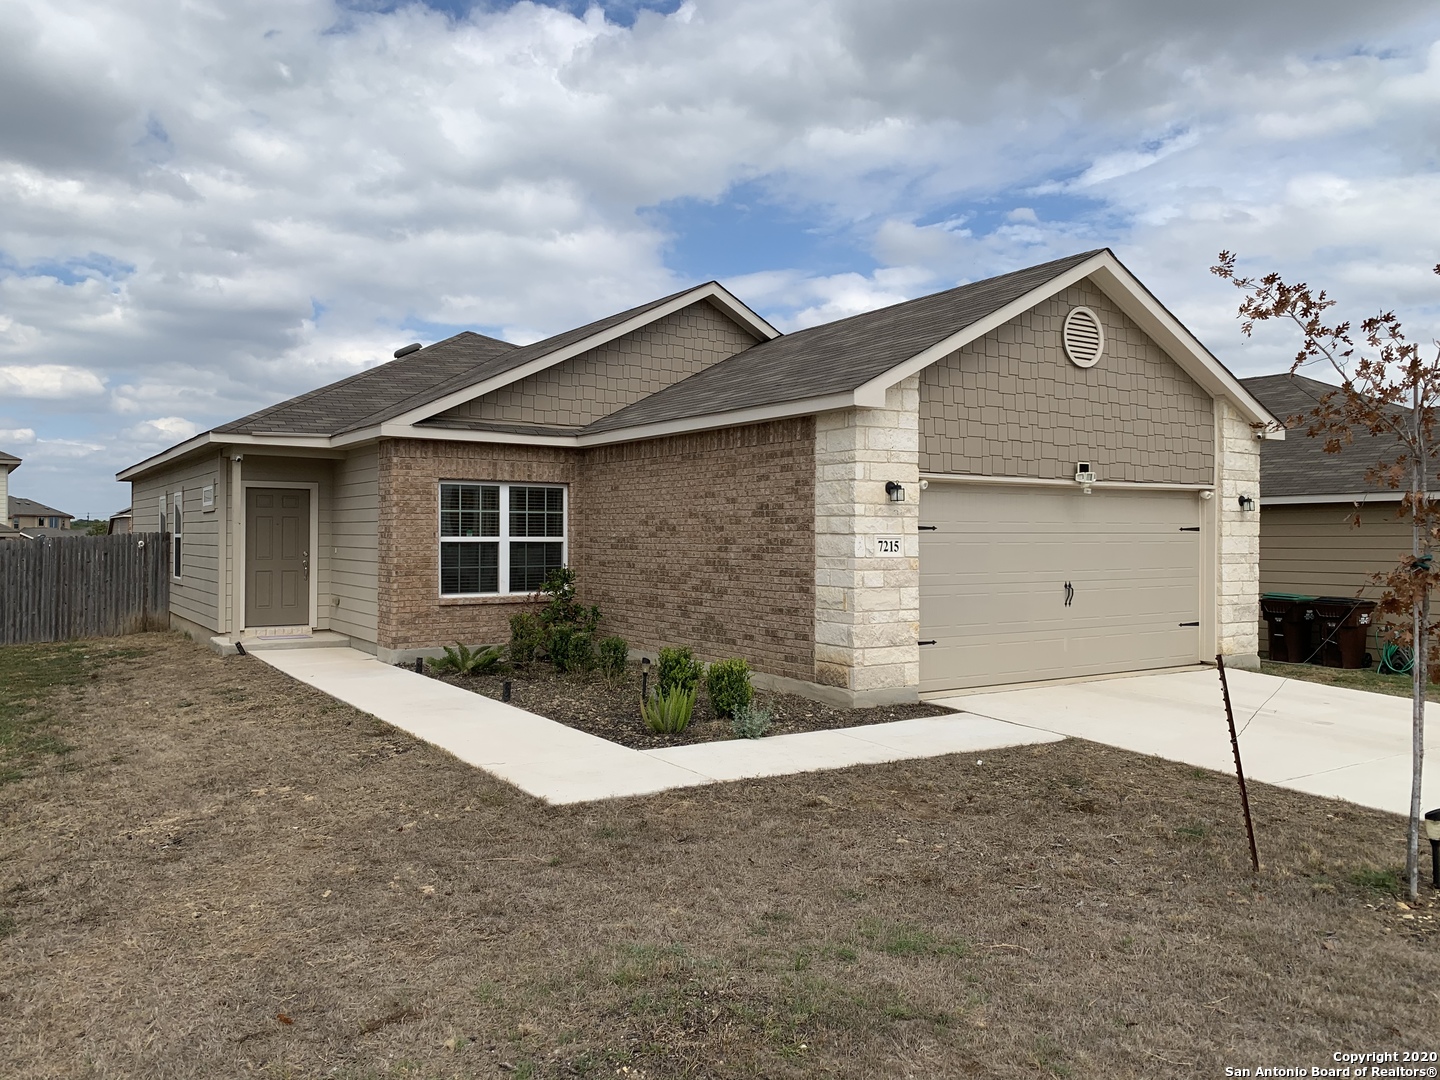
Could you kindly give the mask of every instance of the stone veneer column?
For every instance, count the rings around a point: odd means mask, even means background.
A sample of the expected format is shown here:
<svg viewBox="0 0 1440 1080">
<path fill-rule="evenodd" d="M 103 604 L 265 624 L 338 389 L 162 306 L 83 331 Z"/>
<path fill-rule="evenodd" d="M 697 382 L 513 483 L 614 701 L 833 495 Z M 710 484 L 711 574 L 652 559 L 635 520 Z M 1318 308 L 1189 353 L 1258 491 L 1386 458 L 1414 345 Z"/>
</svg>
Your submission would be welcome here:
<svg viewBox="0 0 1440 1080">
<path fill-rule="evenodd" d="M 1259 670 L 1258 645 L 1259 609 L 1260 457 L 1261 441 L 1228 400 L 1217 398 L 1218 457 L 1218 549 L 1216 635 L 1217 647 L 1228 665 Z M 1237 501 L 1242 494 L 1256 499 L 1256 510 L 1243 511 Z"/>
<path fill-rule="evenodd" d="M 856 408 L 820 414 L 815 421 L 816 480 L 815 517 L 816 553 L 815 682 L 838 689 L 837 698 L 849 704 L 878 704 L 917 700 L 919 677 L 919 560 L 918 556 L 919 460 L 919 376 L 908 378 L 887 392 L 885 408 Z M 879 534 L 902 537 L 903 557 L 878 557 L 874 540 Z M 890 502 L 884 487 L 890 479 L 905 485 L 905 502 Z"/>
</svg>

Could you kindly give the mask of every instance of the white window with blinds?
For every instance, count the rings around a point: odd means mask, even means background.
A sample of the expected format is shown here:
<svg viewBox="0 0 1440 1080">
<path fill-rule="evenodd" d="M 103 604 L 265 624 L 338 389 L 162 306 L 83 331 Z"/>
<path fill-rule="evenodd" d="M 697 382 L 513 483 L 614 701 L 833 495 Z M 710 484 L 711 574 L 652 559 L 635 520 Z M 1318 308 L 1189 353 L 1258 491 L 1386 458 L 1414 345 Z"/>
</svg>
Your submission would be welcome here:
<svg viewBox="0 0 1440 1080">
<path fill-rule="evenodd" d="M 439 492 L 439 575 L 441 596 L 473 596 L 527 594 L 538 590 L 551 570 L 566 566 L 568 526 L 567 492 L 565 486 L 503 483 L 441 482 Z"/>
</svg>

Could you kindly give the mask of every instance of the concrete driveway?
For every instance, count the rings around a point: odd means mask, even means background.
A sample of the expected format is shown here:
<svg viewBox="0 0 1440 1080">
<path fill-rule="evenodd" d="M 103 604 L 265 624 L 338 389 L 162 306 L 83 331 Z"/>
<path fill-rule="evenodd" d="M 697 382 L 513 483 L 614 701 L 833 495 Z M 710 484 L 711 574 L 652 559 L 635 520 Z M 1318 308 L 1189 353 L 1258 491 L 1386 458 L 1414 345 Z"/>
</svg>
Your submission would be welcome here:
<svg viewBox="0 0 1440 1080">
<path fill-rule="evenodd" d="M 1409 700 L 1242 671 L 1227 671 L 1247 778 L 1401 814 L 1408 814 L 1411 765 Z M 1186 671 L 1031 687 L 1000 692 L 959 695 L 934 700 L 965 712 L 1226 772 L 1234 769 L 1218 676 L 1212 668 Z M 1440 807 L 1440 713 L 1433 702 L 1428 711 L 1422 810 Z"/>
</svg>

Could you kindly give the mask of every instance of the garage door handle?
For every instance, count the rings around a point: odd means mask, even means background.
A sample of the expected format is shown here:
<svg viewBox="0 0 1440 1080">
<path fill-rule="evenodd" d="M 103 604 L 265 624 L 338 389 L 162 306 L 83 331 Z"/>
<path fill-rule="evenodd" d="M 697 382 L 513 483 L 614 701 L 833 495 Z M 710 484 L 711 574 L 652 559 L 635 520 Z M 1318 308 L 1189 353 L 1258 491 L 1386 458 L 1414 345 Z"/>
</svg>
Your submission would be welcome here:
<svg viewBox="0 0 1440 1080">
<path fill-rule="evenodd" d="M 932 645 L 937 643 L 937 639 L 930 639 L 928 640 L 920 640 L 916 643 L 921 646 Z"/>
<path fill-rule="evenodd" d="M 1187 531 L 1199 532 L 1201 527 L 1196 526 L 1194 527 L 1180 527 L 1179 531 Z"/>
<path fill-rule="evenodd" d="M 935 526 L 918 525 L 918 531 L 937 531 L 939 527 Z"/>
<path fill-rule="evenodd" d="M 1184 622 L 1177 624 L 1181 627 L 1197 627 L 1201 624 L 1197 621 L 1192 622 Z"/>
</svg>

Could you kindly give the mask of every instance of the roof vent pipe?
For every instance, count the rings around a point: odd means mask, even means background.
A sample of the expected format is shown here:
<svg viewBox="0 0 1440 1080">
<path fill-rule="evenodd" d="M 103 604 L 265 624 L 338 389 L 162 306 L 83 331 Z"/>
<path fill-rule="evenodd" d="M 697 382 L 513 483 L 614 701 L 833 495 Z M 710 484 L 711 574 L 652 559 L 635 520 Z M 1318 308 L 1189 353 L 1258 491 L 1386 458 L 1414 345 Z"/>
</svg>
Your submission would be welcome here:
<svg viewBox="0 0 1440 1080">
<path fill-rule="evenodd" d="M 422 348 L 421 344 L 417 342 L 405 346 L 397 350 L 393 353 L 393 357 L 397 359 L 418 351 Z"/>
</svg>

